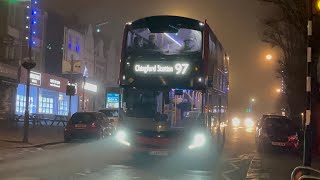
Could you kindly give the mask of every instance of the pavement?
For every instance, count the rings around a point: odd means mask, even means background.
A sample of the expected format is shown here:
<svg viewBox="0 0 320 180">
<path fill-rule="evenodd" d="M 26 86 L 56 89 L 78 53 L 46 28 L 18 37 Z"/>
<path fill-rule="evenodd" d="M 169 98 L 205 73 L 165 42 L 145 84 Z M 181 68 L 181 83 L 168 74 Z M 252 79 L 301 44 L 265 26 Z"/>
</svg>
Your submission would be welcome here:
<svg viewBox="0 0 320 180">
<path fill-rule="evenodd" d="M 91 140 L 85 141 L 77 141 L 70 143 L 56 143 L 47 145 L 33 146 L 39 143 L 51 141 L 62 140 L 63 135 L 62 133 L 63 129 L 48 129 L 45 127 L 39 127 L 39 129 L 30 132 L 30 146 L 21 148 L 20 144 L 8 148 L 17 155 L 10 157 L 4 157 L 2 153 L 4 149 L 2 144 L 0 151 L 0 179 L 3 180 L 39 180 L 65 180 L 72 179 L 89 180 L 93 179 L 114 180 L 140 179 L 153 180 L 203 180 L 227 180 L 264 179 L 281 180 L 290 179 L 290 175 L 293 168 L 301 164 L 301 158 L 294 154 L 287 152 L 270 152 L 260 154 L 256 152 L 254 141 L 254 132 L 243 128 L 235 129 L 228 129 L 226 142 L 224 151 L 219 158 L 215 161 L 213 166 L 207 167 L 197 166 L 194 162 L 174 157 L 166 158 L 160 158 L 146 157 L 137 159 L 133 159 L 128 150 L 124 147 L 116 143 L 111 137 L 103 140 L 95 141 Z M 21 137 L 17 135 L 10 138 L 16 137 L 19 141 Z M 1 131 L 0 139 L 3 139 L 1 134 L 7 134 Z M 19 149 L 19 154 L 13 150 Z M 317 160 L 313 165 L 317 165 Z M 42 133 L 42 137 L 38 136 Z"/>
<path fill-rule="evenodd" d="M 30 128 L 29 131 L 29 143 L 22 143 L 23 135 L 23 127 L 13 128 L 0 128 L 0 161 L 4 161 L 6 159 L 11 159 L 16 157 L 23 156 L 29 153 L 33 153 L 35 152 L 42 151 L 44 146 L 52 145 L 56 144 L 63 143 L 63 134 L 64 128 L 57 126 L 50 127 L 44 126 L 38 126 L 40 127 Z"/>
<path fill-rule="evenodd" d="M 24 132 L 22 127 L 14 128 L 4 128 L 0 129 L 0 149 L 9 148 L 27 147 L 31 147 L 40 146 L 48 144 L 57 143 L 63 142 L 63 135 L 64 127 L 58 126 L 38 126 L 33 128 L 29 128 L 29 141 L 28 143 L 24 143 L 22 142 L 23 136 L 23 132 Z"/>
</svg>

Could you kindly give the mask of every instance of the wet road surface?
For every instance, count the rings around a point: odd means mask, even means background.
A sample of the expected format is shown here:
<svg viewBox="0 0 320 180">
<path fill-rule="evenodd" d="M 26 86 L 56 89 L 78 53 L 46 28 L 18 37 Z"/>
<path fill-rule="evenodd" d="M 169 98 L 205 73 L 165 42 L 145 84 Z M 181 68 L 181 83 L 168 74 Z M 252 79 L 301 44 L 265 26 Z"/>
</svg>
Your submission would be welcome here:
<svg viewBox="0 0 320 180">
<path fill-rule="evenodd" d="M 250 163 L 255 153 L 254 136 L 252 131 L 248 131 L 244 129 L 228 129 L 226 143 L 223 152 L 210 167 L 197 165 L 195 162 L 180 158 L 175 157 L 163 158 L 145 157 L 137 159 L 133 159 L 126 149 L 116 144 L 111 138 L 99 141 L 76 142 L 67 144 L 61 144 L 53 146 L 44 147 L 43 150 L 30 154 L 25 154 L 18 158 L 5 160 L 0 161 L 0 169 L 1 179 L 41 180 L 54 179 L 58 180 L 89 179 L 127 180 L 131 179 L 162 180 L 198 180 L 245 179 Z"/>
</svg>

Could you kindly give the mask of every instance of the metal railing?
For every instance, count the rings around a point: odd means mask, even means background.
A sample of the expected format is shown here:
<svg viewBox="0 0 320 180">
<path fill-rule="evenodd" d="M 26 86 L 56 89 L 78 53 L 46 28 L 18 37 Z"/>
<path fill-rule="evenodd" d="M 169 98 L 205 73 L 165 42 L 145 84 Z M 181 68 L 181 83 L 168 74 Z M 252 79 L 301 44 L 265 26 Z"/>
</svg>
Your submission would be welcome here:
<svg viewBox="0 0 320 180">
<path fill-rule="evenodd" d="M 297 172 L 304 171 L 309 171 L 310 173 L 310 174 L 312 173 L 316 175 L 302 175 L 298 180 L 308 179 L 319 180 L 320 180 L 320 170 L 316 169 L 306 166 L 299 166 L 295 168 L 292 172 L 291 176 L 291 180 L 296 180 L 295 177 L 297 173 Z"/>
</svg>

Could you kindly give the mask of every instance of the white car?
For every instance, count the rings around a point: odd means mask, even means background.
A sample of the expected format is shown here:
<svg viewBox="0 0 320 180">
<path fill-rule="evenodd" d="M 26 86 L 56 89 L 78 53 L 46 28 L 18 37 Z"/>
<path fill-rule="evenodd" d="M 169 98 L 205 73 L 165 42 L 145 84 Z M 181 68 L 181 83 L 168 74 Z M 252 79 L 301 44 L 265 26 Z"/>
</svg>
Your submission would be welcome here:
<svg viewBox="0 0 320 180">
<path fill-rule="evenodd" d="M 105 114 L 110 121 L 115 126 L 113 127 L 117 127 L 119 119 L 119 113 L 118 109 L 102 109 L 98 111 L 101 112 Z"/>
</svg>

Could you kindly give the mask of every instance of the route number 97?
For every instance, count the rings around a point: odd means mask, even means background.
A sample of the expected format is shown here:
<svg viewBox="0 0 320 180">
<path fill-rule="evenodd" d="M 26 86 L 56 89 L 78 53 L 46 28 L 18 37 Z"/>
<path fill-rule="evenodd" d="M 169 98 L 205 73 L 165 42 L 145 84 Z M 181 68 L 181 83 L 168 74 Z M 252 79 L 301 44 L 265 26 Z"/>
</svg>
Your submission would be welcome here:
<svg viewBox="0 0 320 180">
<path fill-rule="evenodd" d="M 189 64 L 184 64 L 179 63 L 175 64 L 176 75 L 177 74 L 178 75 L 183 74 L 181 75 L 185 74 L 188 68 Z"/>
</svg>

